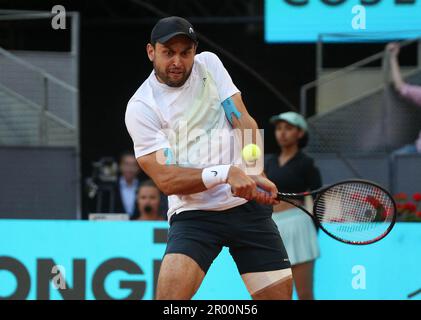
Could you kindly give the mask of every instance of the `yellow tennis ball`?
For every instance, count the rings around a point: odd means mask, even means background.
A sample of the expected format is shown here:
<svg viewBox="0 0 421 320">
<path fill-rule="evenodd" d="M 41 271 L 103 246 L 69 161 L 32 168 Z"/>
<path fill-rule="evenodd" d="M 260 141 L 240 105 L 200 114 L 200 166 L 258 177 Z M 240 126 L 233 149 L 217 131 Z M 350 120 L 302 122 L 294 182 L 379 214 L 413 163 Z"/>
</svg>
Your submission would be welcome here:
<svg viewBox="0 0 421 320">
<path fill-rule="evenodd" d="M 261 155 L 261 151 L 258 145 L 254 144 L 249 144 L 245 146 L 242 151 L 242 155 L 243 159 L 247 162 L 251 162 L 255 161 L 259 159 Z"/>
</svg>

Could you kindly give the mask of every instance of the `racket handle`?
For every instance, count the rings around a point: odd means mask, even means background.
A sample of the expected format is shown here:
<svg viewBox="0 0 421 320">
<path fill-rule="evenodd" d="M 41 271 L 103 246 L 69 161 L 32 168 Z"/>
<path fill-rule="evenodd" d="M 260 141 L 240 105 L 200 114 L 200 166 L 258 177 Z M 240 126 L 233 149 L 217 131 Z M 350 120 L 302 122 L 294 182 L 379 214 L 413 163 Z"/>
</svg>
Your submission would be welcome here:
<svg viewBox="0 0 421 320">
<path fill-rule="evenodd" d="M 258 192 L 260 192 L 270 194 L 269 192 L 257 186 L 256 188 Z M 238 197 L 237 196 L 232 193 L 234 197 Z M 279 201 L 279 194 L 277 198 Z"/>
<path fill-rule="evenodd" d="M 258 186 L 257 187 L 257 191 L 260 192 L 269 194 L 271 193 Z M 279 199 L 279 193 L 277 198 Z"/>
<path fill-rule="evenodd" d="M 277 195 L 277 199 L 280 200 L 284 198 L 298 199 L 296 198 L 301 197 L 311 194 L 309 192 L 301 193 L 303 194 L 287 193 L 282 193 L 278 192 Z M 259 187 L 257 187 L 257 191 L 262 192 L 268 193 L 269 195 L 269 192 Z"/>
<path fill-rule="evenodd" d="M 257 187 L 257 191 L 259 192 L 268 193 L 267 191 L 258 186 Z"/>
<path fill-rule="evenodd" d="M 262 192 L 269 193 L 267 191 L 257 186 L 256 188 L 258 192 Z"/>
</svg>

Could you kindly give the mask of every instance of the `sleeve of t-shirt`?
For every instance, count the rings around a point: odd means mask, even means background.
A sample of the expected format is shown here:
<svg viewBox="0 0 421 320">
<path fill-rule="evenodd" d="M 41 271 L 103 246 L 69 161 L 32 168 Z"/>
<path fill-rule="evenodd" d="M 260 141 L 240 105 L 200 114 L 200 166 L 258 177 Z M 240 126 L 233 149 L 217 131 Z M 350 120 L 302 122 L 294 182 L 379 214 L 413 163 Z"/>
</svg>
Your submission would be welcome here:
<svg viewBox="0 0 421 320">
<path fill-rule="evenodd" d="M 135 156 L 137 158 L 165 148 L 170 148 L 170 144 L 166 135 L 162 128 L 161 124 L 158 117 L 152 108 L 151 108 L 140 101 L 130 101 L 128 104 L 125 115 L 125 123 L 128 131 L 133 141 Z"/>
<path fill-rule="evenodd" d="M 228 72 L 219 58 L 216 54 L 209 52 L 201 52 L 200 57 L 207 67 L 216 84 L 221 101 L 221 102 L 225 100 L 235 94 L 241 91 L 237 88 L 234 84 Z"/>
</svg>

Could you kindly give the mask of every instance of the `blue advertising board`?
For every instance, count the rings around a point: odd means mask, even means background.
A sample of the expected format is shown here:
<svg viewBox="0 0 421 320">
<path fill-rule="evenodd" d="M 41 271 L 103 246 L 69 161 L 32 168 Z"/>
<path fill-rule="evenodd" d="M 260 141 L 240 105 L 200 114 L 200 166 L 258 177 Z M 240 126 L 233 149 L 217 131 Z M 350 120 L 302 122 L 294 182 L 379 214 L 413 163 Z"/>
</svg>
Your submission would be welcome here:
<svg viewBox="0 0 421 320">
<path fill-rule="evenodd" d="M 352 42 L 356 35 L 363 37 L 370 35 L 366 40 L 378 40 L 403 39 L 421 36 L 421 1 L 414 0 L 294 0 L 265 0 L 264 16 L 265 20 L 265 41 L 271 43 L 294 42 L 316 42 L 319 34 L 345 33 L 352 34 L 348 37 L 326 37 L 326 42 Z"/>
<path fill-rule="evenodd" d="M 165 250 L 166 222 L 98 221 L 0 220 L 0 299 L 126 299 L 153 299 L 155 292 L 155 285 L 160 263 Z M 378 243 L 367 246 L 354 246 L 342 244 L 320 233 L 321 257 L 317 260 L 315 274 L 315 294 L 317 299 L 407 299 L 408 294 L 421 288 L 421 223 L 398 223 L 389 236 Z M 203 300 L 222 299 L 250 299 L 246 289 L 228 250 L 224 249 L 211 267 L 201 287 L 194 298 Z M 420 300 L 421 294 L 412 298 Z M 61 273 L 62 281 L 56 281 Z"/>
</svg>

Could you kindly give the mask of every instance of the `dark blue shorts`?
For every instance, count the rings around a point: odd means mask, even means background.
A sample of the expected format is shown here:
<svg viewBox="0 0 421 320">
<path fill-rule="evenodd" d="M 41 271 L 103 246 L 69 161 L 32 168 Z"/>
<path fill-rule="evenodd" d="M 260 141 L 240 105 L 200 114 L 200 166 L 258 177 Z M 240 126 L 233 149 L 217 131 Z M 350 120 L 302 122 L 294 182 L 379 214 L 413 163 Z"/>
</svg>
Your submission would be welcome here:
<svg viewBox="0 0 421 320">
<path fill-rule="evenodd" d="M 290 268 L 290 263 L 277 227 L 272 218 L 272 207 L 261 205 L 252 200 L 242 205 L 223 211 L 206 211 L 198 210 L 182 212 L 171 217 L 167 246 L 165 254 L 174 253 L 184 254 L 196 261 L 202 270 L 206 273 L 214 260 L 225 245 L 228 249 L 235 262 L 240 274 L 255 272 L 269 271 Z"/>
</svg>

